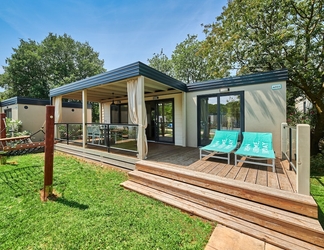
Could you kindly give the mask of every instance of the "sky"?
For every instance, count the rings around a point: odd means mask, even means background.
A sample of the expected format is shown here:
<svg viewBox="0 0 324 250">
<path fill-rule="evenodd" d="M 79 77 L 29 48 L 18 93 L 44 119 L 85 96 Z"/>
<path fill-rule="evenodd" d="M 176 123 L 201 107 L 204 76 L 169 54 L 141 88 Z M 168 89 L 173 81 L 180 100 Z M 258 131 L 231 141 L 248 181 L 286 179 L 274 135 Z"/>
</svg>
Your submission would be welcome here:
<svg viewBox="0 0 324 250">
<path fill-rule="evenodd" d="M 77 41 L 83 43 L 88 42 L 95 52 L 99 52 L 99 58 L 104 60 L 104 69 L 111 70 L 139 61 L 148 64 L 148 59 L 152 58 L 154 53 L 160 53 L 161 49 L 169 58 L 177 45 L 185 40 L 188 34 L 197 35 L 199 40 L 203 40 L 205 36 L 201 24 L 209 24 L 215 21 L 217 16 L 221 14 L 223 6 L 227 5 L 227 0 L 95 0 L 17 0 L 13 1 L 2 1 L 0 11 L 0 74 L 4 72 L 2 66 L 6 66 L 5 60 L 10 57 L 13 52 L 12 48 L 17 48 L 21 39 L 26 40 L 30 39 L 40 43 L 50 32 L 59 35 L 67 34 Z"/>
</svg>

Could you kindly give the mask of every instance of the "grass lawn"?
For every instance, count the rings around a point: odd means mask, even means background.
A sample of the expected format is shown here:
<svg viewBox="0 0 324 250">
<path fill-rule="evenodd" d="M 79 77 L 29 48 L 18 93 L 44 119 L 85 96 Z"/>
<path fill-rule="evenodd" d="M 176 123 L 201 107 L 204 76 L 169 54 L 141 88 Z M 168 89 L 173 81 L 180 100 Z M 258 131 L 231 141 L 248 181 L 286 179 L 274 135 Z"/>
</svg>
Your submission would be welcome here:
<svg viewBox="0 0 324 250">
<path fill-rule="evenodd" d="M 0 249 L 156 249 L 204 249 L 213 230 L 214 224 L 189 215 L 155 200 L 124 189 L 119 185 L 128 178 L 126 173 L 83 162 L 76 159 L 59 154 L 55 154 L 54 167 L 54 188 L 58 196 L 55 201 L 41 202 L 39 191 L 43 185 L 43 175 L 44 157 L 43 153 L 9 158 L 8 163 L 0 166 Z"/>
<path fill-rule="evenodd" d="M 319 213 L 318 214 L 319 218 L 319 222 L 320 222 L 323 229 L 324 229 L 324 176 L 315 176 L 311 177 L 311 193 L 318 205 L 319 209 L 318 208 Z"/>
</svg>

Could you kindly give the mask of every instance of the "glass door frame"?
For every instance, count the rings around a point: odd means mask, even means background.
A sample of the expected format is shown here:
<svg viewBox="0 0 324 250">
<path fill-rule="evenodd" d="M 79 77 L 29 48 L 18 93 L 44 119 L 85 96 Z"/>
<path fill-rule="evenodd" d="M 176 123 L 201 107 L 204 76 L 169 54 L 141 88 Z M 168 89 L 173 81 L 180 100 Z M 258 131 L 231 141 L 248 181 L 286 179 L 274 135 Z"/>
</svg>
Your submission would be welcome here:
<svg viewBox="0 0 324 250">
<path fill-rule="evenodd" d="M 202 144 L 201 135 L 201 106 L 201 99 L 205 98 L 209 98 L 216 97 L 217 99 L 217 114 L 220 114 L 221 114 L 221 111 L 220 98 L 226 96 L 231 96 L 235 95 L 236 96 L 240 96 L 240 128 L 239 141 L 241 137 L 242 139 L 242 134 L 245 130 L 244 112 L 244 91 L 238 91 L 234 92 L 229 92 L 223 93 L 209 94 L 197 96 L 197 142 L 198 146 L 204 146 L 208 144 Z M 216 121 L 217 125 L 217 129 L 221 129 L 221 116 L 217 115 L 217 119 Z"/>
<path fill-rule="evenodd" d="M 174 144 L 175 138 L 175 119 L 174 114 L 175 110 L 174 105 L 174 100 L 173 98 L 170 98 L 166 99 L 162 99 L 146 101 L 145 103 L 147 103 L 154 104 L 149 107 L 155 106 L 155 119 L 153 119 L 154 121 L 154 141 L 157 142 Z M 171 129 L 172 131 L 172 135 L 171 140 L 161 140 L 160 135 L 160 131 L 162 123 L 160 126 L 161 121 L 159 119 L 160 116 L 159 111 L 159 103 L 171 103 L 172 107 L 172 118 L 171 127 L 165 127 L 169 124 L 165 124 L 170 122 L 164 122 L 164 129 Z M 151 126 L 153 125 L 151 124 L 150 124 Z"/>
</svg>

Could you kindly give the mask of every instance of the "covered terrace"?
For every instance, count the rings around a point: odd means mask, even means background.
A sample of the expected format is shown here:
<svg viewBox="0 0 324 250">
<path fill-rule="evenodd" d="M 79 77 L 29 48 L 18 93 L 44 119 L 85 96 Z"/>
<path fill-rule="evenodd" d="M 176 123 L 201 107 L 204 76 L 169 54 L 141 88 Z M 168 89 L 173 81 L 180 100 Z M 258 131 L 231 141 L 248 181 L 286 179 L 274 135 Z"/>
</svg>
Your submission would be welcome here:
<svg viewBox="0 0 324 250">
<path fill-rule="evenodd" d="M 138 62 L 72 83 L 50 90 L 51 103 L 55 106 L 56 137 L 60 139 L 66 139 L 71 141 L 78 142 L 85 148 L 89 145 L 95 144 L 110 148 L 111 144 L 116 144 L 118 138 L 125 139 L 129 142 L 136 152 L 139 159 L 145 159 L 148 153 L 147 140 L 145 130 L 147 126 L 147 113 L 145 105 L 145 100 L 154 100 L 166 95 L 170 96 L 175 95 L 180 96 L 181 114 L 186 114 L 186 105 L 181 104 L 185 101 L 185 93 L 188 87 L 183 83 L 156 70 L 140 62 Z M 79 100 L 83 103 L 82 120 L 82 124 L 63 124 L 62 115 L 62 99 L 75 100 Z M 93 124 L 87 113 L 87 106 L 88 102 L 92 102 L 99 103 L 99 123 Z M 70 136 L 64 137 L 68 130 L 75 130 L 76 134 L 75 137 Z M 177 128 L 184 136 L 186 128 L 185 124 L 178 123 L 182 127 Z M 185 145 L 185 138 L 182 144 Z M 127 116 L 124 120 L 122 116 Z M 126 110 L 122 109 L 126 106 Z M 136 145 L 134 148 L 134 140 Z"/>
</svg>

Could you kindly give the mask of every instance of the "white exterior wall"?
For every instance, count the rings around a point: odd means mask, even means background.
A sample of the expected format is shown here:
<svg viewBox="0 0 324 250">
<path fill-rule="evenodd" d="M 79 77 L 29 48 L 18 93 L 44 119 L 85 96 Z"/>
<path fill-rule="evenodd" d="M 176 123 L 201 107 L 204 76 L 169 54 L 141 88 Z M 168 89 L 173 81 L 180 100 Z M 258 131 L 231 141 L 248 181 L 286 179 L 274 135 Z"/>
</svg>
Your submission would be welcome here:
<svg viewBox="0 0 324 250">
<path fill-rule="evenodd" d="M 272 90 L 271 87 L 274 83 L 255 85 L 246 86 L 245 91 L 245 131 L 266 132 L 271 132 L 273 136 L 273 146 L 277 157 L 281 157 L 281 150 L 280 146 L 281 140 L 280 130 L 282 122 L 286 122 L 286 82 L 275 83 L 278 84 L 282 84 L 282 89 Z"/>
<path fill-rule="evenodd" d="M 226 93 L 231 95 L 231 92 L 244 91 L 244 113 L 245 131 L 264 132 L 271 132 L 273 135 L 273 145 L 277 156 L 281 158 L 280 147 L 280 129 L 281 123 L 286 121 L 286 81 L 281 82 L 267 83 L 239 86 L 240 87 L 231 87 L 229 92 Z M 200 91 L 187 93 L 187 146 L 196 147 L 198 146 L 197 121 L 197 96 L 213 94 L 218 94 L 220 90 L 216 89 L 214 90 Z M 275 85 L 281 85 L 281 89 L 271 89 Z"/>
<path fill-rule="evenodd" d="M 60 123 L 82 123 L 82 108 L 63 107 L 62 110 L 62 122 Z M 87 123 L 91 123 L 92 121 L 92 110 L 93 109 L 89 108 L 87 110 Z"/>
</svg>

